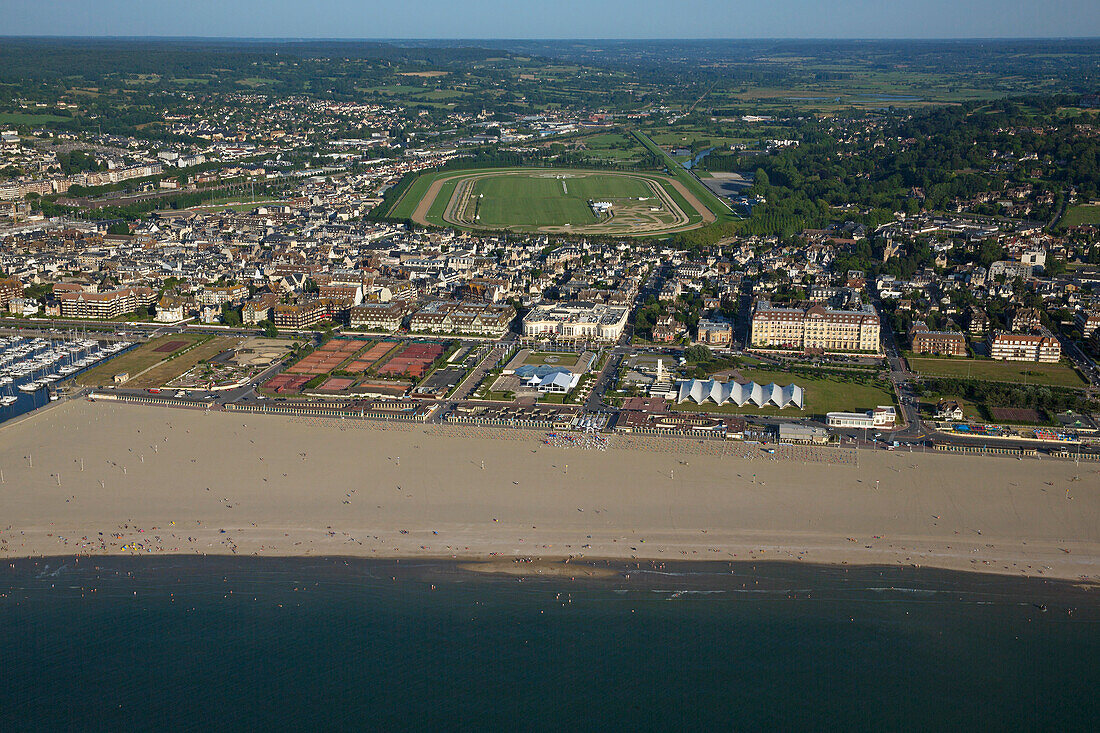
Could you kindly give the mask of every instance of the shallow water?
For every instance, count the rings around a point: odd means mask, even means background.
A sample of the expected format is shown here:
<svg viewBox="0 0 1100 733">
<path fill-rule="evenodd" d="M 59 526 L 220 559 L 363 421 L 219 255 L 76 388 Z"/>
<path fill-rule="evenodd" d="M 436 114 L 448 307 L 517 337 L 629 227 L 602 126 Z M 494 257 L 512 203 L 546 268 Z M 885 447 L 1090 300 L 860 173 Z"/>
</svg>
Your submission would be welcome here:
<svg viewBox="0 0 1100 733">
<path fill-rule="evenodd" d="M 0 699 L 4 730 L 76 729 L 147 725 L 160 729 L 615 729 L 770 729 L 1091 728 L 1100 709 L 1095 689 L 1100 677 L 1100 594 L 1057 583 L 914 569 L 850 569 L 781 564 L 691 564 L 618 568 L 616 578 L 597 581 L 510 578 L 467 574 L 448 561 L 376 561 L 331 559 L 175 558 L 26 559 L 0 569 L 0 638 L 4 675 Z"/>
</svg>

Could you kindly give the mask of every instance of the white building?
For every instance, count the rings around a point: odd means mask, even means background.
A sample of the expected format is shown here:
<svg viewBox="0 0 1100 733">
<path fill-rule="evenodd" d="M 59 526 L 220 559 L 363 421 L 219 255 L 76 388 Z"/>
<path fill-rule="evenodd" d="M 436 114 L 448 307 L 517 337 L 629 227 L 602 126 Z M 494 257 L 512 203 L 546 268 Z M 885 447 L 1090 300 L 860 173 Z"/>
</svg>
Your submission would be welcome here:
<svg viewBox="0 0 1100 733">
<path fill-rule="evenodd" d="M 1061 357 L 1061 345 L 1057 338 L 1045 328 L 1034 333 L 996 332 L 990 342 L 990 355 L 993 359 L 1000 360 L 1051 363 L 1057 363 Z"/>
<path fill-rule="evenodd" d="M 576 301 L 574 302 L 538 305 L 531 309 L 523 320 L 523 332 L 525 337 L 553 336 L 557 337 L 611 341 L 617 341 L 621 336 L 629 315 L 629 308 L 625 306 Z"/>
<path fill-rule="evenodd" d="M 896 414 L 894 406 L 878 406 L 873 410 L 858 413 L 840 412 L 831 412 L 826 414 L 826 422 L 829 427 L 875 429 L 890 429 L 896 425 Z"/>
<path fill-rule="evenodd" d="M 742 383 L 692 379 L 679 381 L 677 385 L 676 401 L 681 403 L 690 401 L 700 405 L 710 402 L 716 405 L 722 405 L 728 403 L 741 407 L 748 405 L 762 408 L 772 406 L 782 409 L 791 406 L 804 409 L 804 390 L 796 384 L 782 386 L 775 384 L 761 385 L 751 382 Z"/>
</svg>

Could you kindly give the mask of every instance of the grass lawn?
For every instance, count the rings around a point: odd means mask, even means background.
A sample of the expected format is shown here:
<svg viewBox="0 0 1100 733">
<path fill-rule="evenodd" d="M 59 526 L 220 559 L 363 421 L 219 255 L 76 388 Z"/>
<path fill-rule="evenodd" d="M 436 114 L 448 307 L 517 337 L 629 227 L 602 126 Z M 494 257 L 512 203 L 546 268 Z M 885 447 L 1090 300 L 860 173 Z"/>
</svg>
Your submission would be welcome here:
<svg viewBox="0 0 1100 733">
<path fill-rule="evenodd" d="M 437 226 L 469 226 L 481 229 L 508 229 L 539 230 L 545 227 L 559 233 L 571 226 L 576 233 L 592 227 L 591 233 L 659 233 L 668 228 L 691 228 L 703 222 L 703 214 L 685 200 L 667 177 L 650 174 L 612 173 L 586 169 L 534 169 L 509 168 L 489 170 L 480 169 L 435 171 L 424 173 L 413 180 L 403 194 L 385 210 L 387 217 L 410 220 L 435 182 L 441 182 L 426 209 L 421 212 L 422 221 Z M 614 207 L 614 219 L 597 218 L 589 205 L 589 201 L 610 201 Z M 462 201 L 451 201 L 460 186 L 464 187 Z M 661 187 L 661 197 L 654 196 L 653 184 Z M 452 203 L 458 204 L 454 210 L 449 210 Z"/>
<path fill-rule="evenodd" d="M 239 344 L 243 339 L 227 337 L 211 337 L 201 334 L 180 334 L 160 337 L 81 374 L 73 380 L 79 385 L 90 386 L 113 384 L 113 374 L 127 371 L 132 377 L 124 386 L 132 388 L 160 387 L 193 367 L 201 360 L 211 358 L 227 348 Z M 174 342 L 185 342 L 170 351 L 156 351 L 162 346 Z M 157 364 L 174 354 L 181 354 L 161 364 Z M 139 376 L 135 376 L 147 369 L 150 370 Z M 190 348 L 184 355 L 180 353 Z"/>
<path fill-rule="evenodd" d="M 1068 208 L 1060 222 L 1060 226 L 1096 225 L 1100 225 L 1100 205 L 1093 205 L 1084 204 L 1073 206 Z"/>
<path fill-rule="evenodd" d="M 528 176 L 514 175 L 490 176 L 477 179 L 472 194 L 481 198 L 477 209 L 481 227 L 505 228 L 518 224 L 529 226 L 589 225 L 598 220 L 587 203 L 591 200 L 608 200 L 651 197 L 653 193 L 643 181 L 623 176 L 594 174 L 579 178 L 555 178 L 553 173 L 539 173 Z"/>
<path fill-rule="evenodd" d="M 810 416 L 822 419 L 827 412 L 838 411 L 865 411 L 880 405 L 896 405 L 894 395 L 888 384 L 871 379 L 863 380 L 854 377 L 847 382 L 841 377 L 807 377 L 787 372 L 753 369 L 742 369 L 743 378 L 761 384 L 775 383 L 783 386 L 794 383 L 804 388 L 805 409 L 801 411 L 795 408 L 780 409 L 771 407 L 761 409 L 751 406 L 739 407 L 728 405 L 717 407 L 711 404 L 699 405 L 690 402 L 677 404 L 671 409 L 687 411 L 747 414 L 771 416 L 804 417 Z"/>
<path fill-rule="evenodd" d="M 576 353 L 568 352 L 536 352 L 532 351 L 527 357 L 524 362 L 525 365 L 544 365 L 548 364 L 557 365 L 574 365 L 580 356 Z"/>
<path fill-rule="evenodd" d="M 227 349 L 237 346 L 243 342 L 243 338 L 223 337 L 215 337 L 180 356 L 155 367 L 141 376 L 126 383 L 127 387 L 143 388 L 160 387 L 191 369 L 201 361 L 210 359 Z"/>
<path fill-rule="evenodd" d="M 908 361 L 911 369 L 921 375 L 954 378 L 965 378 L 1021 384 L 1035 384 L 1048 386 L 1081 388 L 1087 385 L 1082 377 L 1071 367 L 1062 363 L 1056 364 L 966 359 L 920 358 L 911 357 Z"/>
<path fill-rule="evenodd" d="M 74 378 L 76 384 L 87 386 L 113 384 L 113 375 L 122 372 L 126 372 L 133 376 L 173 354 L 182 351 L 209 336 L 202 334 L 185 334 L 162 336 L 137 347 L 96 366 Z M 157 351 L 157 349 L 173 342 L 181 342 L 176 348 L 170 351 Z"/>
</svg>

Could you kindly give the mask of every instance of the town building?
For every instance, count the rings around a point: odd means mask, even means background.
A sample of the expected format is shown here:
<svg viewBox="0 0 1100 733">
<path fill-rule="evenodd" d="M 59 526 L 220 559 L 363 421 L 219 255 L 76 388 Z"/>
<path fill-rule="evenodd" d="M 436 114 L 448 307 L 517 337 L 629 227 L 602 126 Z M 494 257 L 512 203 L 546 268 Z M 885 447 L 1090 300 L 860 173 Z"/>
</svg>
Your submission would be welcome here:
<svg viewBox="0 0 1100 733">
<path fill-rule="evenodd" d="M 157 291 L 146 287 L 136 287 L 96 293 L 80 292 L 63 292 L 58 294 L 57 298 L 61 306 L 61 316 L 67 318 L 96 319 L 112 319 L 133 312 L 138 308 L 153 305 L 157 299 Z"/>
<path fill-rule="evenodd" d="M 424 305 L 409 318 L 409 329 L 413 332 L 459 334 L 482 336 L 501 337 L 507 332 L 516 314 L 513 306 L 457 301 L 433 301 Z"/>
<path fill-rule="evenodd" d="M 326 310 L 324 304 L 319 299 L 295 304 L 279 304 L 274 307 L 274 323 L 278 328 L 297 329 L 303 329 L 316 324 L 324 319 Z"/>
<path fill-rule="evenodd" d="M 199 292 L 196 298 L 199 305 L 208 306 L 221 306 L 228 303 L 233 304 L 244 302 L 249 297 L 249 288 L 244 285 L 231 285 L 227 286 L 217 286 L 205 288 Z"/>
<path fill-rule="evenodd" d="M 967 353 L 967 343 L 965 335 L 959 332 L 929 330 L 923 322 L 917 322 L 910 330 L 912 352 L 919 354 L 928 354 L 965 357 Z"/>
<path fill-rule="evenodd" d="M 258 294 L 246 302 L 242 308 L 242 322 L 249 325 L 254 325 L 266 320 L 273 320 L 272 316 L 274 307 L 278 304 L 279 298 L 279 294 L 267 292 Z"/>
<path fill-rule="evenodd" d="M 789 308 L 773 307 L 768 300 L 759 300 L 753 312 L 750 343 L 753 348 L 791 350 L 854 351 L 879 353 L 880 323 L 873 306 L 866 305 L 858 310 L 836 310 L 817 304 L 804 308 Z"/>
<path fill-rule="evenodd" d="M 955 421 L 962 420 L 964 416 L 964 412 L 958 401 L 945 399 L 939 401 L 936 406 L 935 417 L 940 420 Z"/>
<path fill-rule="evenodd" d="M 363 302 L 363 290 L 361 286 L 357 285 L 351 285 L 332 284 L 319 286 L 319 296 L 323 299 L 330 299 L 346 301 L 350 300 L 353 306 L 356 306 Z"/>
<path fill-rule="evenodd" d="M 1006 282 L 1010 282 L 1018 278 L 1028 279 L 1032 275 L 1033 267 L 1029 264 L 1012 261 L 996 261 L 991 264 L 988 271 L 988 279 L 994 280 L 1002 276 Z"/>
<path fill-rule="evenodd" d="M 659 318 L 652 328 L 652 341 L 659 343 L 674 343 L 684 331 L 684 327 L 674 315 L 669 314 Z"/>
<path fill-rule="evenodd" d="M 804 443 L 823 444 L 828 441 L 828 432 L 825 428 L 797 423 L 782 423 L 778 426 L 777 435 L 780 443 Z"/>
<path fill-rule="evenodd" d="M 21 281 L 17 278 L 4 278 L 0 280 L 0 308 L 6 307 L 12 299 L 21 297 L 23 294 L 23 287 Z"/>
<path fill-rule="evenodd" d="M 990 342 L 990 356 L 994 359 L 1003 360 L 1049 363 L 1057 363 L 1061 357 L 1061 346 L 1057 338 L 1047 330 L 1043 329 L 1034 333 L 1008 333 L 1000 331 L 996 332 Z"/>
<path fill-rule="evenodd" d="M 1095 311 L 1093 312 L 1080 312 L 1076 315 L 1075 319 L 1081 330 L 1082 334 L 1085 338 L 1089 337 L 1100 328 L 1100 312 Z"/>
<path fill-rule="evenodd" d="M 732 324 L 722 319 L 704 319 L 699 320 L 698 327 L 698 342 L 706 345 L 720 347 L 728 347 L 732 344 L 733 330 Z"/>
<path fill-rule="evenodd" d="M 374 331 L 394 332 L 400 329 L 407 311 L 406 303 L 400 300 L 387 302 L 368 302 L 352 307 L 349 312 L 349 323 L 351 327 Z"/>
<path fill-rule="evenodd" d="M 1022 308 L 1016 310 L 1012 316 L 1010 327 L 1012 331 L 1025 333 L 1042 328 L 1041 317 L 1039 310 L 1035 308 Z"/>
<path fill-rule="evenodd" d="M 730 404 L 742 407 L 749 405 L 761 408 L 771 406 L 779 408 L 796 407 L 803 410 L 804 402 L 804 391 L 799 385 L 793 384 L 782 386 L 775 384 L 761 385 L 751 382 L 744 383 L 691 379 L 677 382 L 676 400 L 678 403 L 691 402 L 701 405 L 709 402 L 718 405 Z"/>
<path fill-rule="evenodd" d="M 162 323 L 175 323 L 183 320 L 186 316 L 187 304 L 186 299 L 176 296 L 170 296 L 166 295 L 161 297 L 157 304 L 155 320 Z"/>
</svg>

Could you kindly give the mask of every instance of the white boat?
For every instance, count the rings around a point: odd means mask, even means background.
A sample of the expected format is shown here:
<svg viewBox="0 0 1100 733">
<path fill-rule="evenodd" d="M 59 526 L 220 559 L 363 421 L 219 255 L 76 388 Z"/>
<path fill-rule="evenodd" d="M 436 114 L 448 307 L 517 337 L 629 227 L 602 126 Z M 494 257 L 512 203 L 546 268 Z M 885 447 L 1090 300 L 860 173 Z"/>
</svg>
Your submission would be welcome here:
<svg viewBox="0 0 1100 733">
<path fill-rule="evenodd" d="M 36 381 L 35 381 L 24 384 L 20 385 L 19 384 L 18 389 L 24 392 L 32 393 L 38 391 L 42 386 L 42 384 Z"/>
</svg>

